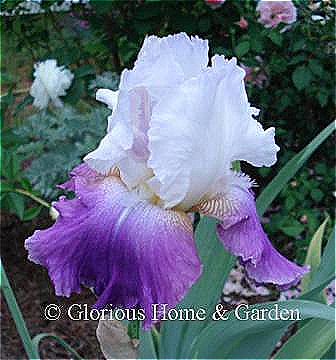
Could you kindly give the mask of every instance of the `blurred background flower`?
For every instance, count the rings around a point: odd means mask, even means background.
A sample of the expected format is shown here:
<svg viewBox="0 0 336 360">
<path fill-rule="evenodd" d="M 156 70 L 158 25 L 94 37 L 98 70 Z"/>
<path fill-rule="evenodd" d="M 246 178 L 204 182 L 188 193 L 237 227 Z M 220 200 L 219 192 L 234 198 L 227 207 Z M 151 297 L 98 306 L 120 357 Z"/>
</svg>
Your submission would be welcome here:
<svg viewBox="0 0 336 360">
<path fill-rule="evenodd" d="M 69 70 L 64 68 L 64 66 L 57 66 L 57 60 L 51 59 L 34 65 L 34 76 L 35 78 L 30 89 L 30 93 L 34 99 L 33 105 L 40 109 L 43 109 L 47 107 L 50 100 L 55 107 L 61 107 L 63 104 L 59 97 L 66 95 L 66 91 L 71 85 L 74 75 Z"/>
<path fill-rule="evenodd" d="M 259 12 L 260 16 L 258 20 L 261 23 L 267 28 L 272 28 L 277 27 L 279 23 L 291 24 L 296 21 L 297 13 L 296 8 L 291 0 L 282 0 L 278 1 L 266 0 L 259 0 L 256 10 Z"/>
<path fill-rule="evenodd" d="M 208 5 L 213 9 L 215 9 L 221 6 L 226 0 L 205 0 L 205 1 L 207 4 Z"/>
</svg>

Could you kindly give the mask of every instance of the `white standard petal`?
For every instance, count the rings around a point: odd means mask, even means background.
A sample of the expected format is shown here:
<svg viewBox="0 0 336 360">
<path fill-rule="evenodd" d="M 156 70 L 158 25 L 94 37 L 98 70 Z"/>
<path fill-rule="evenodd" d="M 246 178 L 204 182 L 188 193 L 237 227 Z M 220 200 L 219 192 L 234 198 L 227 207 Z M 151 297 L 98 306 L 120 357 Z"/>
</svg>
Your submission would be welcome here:
<svg viewBox="0 0 336 360">
<path fill-rule="evenodd" d="M 206 68 L 208 61 L 208 42 L 197 37 L 190 37 L 183 33 L 160 38 L 155 36 L 146 37 L 135 64 L 134 69 L 130 70 L 124 70 L 121 77 L 120 86 L 122 88 L 130 89 L 139 86 L 145 86 L 149 92 L 154 101 L 158 99 L 165 93 L 192 76 L 197 76 L 202 69 Z"/>
<path fill-rule="evenodd" d="M 244 160 L 250 163 L 254 166 L 272 166 L 276 161 L 276 154 L 279 148 L 275 143 L 274 138 L 275 132 L 274 128 L 270 128 L 264 131 L 261 124 L 252 116 L 258 116 L 259 110 L 250 106 L 247 96 L 243 80 L 245 71 L 236 65 L 236 58 L 229 61 L 225 60 L 223 56 L 214 56 L 212 60 L 213 67 L 220 71 L 222 70 L 226 75 L 219 85 L 217 92 L 215 106 L 216 121 L 223 121 L 223 141 L 225 144 L 225 154 L 223 154 L 229 161 L 240 160 Z"/>
<path fill-rule="evenodd" d="M 150 124 L 149 137 L 149 145 L 150 155 L 148 163 L 155 173 L 155 180 L 151 180 L 151 185 L 155 184 L 155 190 L 164 201 L 167 208 L 179 205 L 186 209 L 197 203 L 208 190 L 211 184 L 218 175 L 218 168 L 224 168 L 224 159 L 221 155 L 222 141 L 222 123 L 213 121 L 214 104 L 217 85 L 221 77 L 210 69 L 204 72 L 198 77 L 192 78 L 185 82 L 168 97 L 162 101 L 154 108 Z"/>
<path fill-rule="evenodd" d="M 125 125 L 119 122 L 101 141 L 97 149 L 93 151 L 84 157 L 84 161 L 93 169 L 102 174 L 106 174 L 123 159 L 127 157 L 127 152 L 132 146 L 133 137 L 131 129 Z"/>
<path fill-rule="evenodd" d="M 233 160 L 245 160 L 257 166 L 270 165 L 274 163 L 276 159 L 275 155 L 278 149 L 274 142 L 274 129 L 264 131 L 261 126 L 253 117 L 257 113 L 257 109 L 250 107 L 244 86 L 244 71 L 236 65 L 236 59 L 226 60 L 222 57 L 216 56 L 213 60 L 213 66 L 204 71 L 197 77 L 191 78 L 180 85 L 177 89 L 154 108 L 150 125 L 149 136 L 149 148 L 150 152 L 149 165 L 154 171 L 155 179 L 151 180 L 167 208 L 177 206 L 188 209 L 207 196 L 214 183 L 228 172 Z"/>
<path fill-rule="evenodd" d="M 87 155 L 84 160 L 96 171 L 106 173 L 114 166 L 119 167 L 122 180 L 131 188 L 147 179 L 153 171 L 146 166 L 149 155 L 148 142 L 148 131 L 152 110 L 159 101 L 169 93 L 173 93 L 175 88 L 189 78 L 197 76 L 207 66 L 208 58 L 208 42 L 182 33 L 162 38 L 154 36 L 146 37 L 133 69 L 122 71 L 119 90 L 117 93 L 107 89 L 101 89 L 96 92 L 96 99 L 106 104 L 113 112 L 108 118 L 107 136 L 103 139 L 97 150 Z"/>
<path fill-rule="evenodd" d="M 84 160 L 90 167 L 101 173 L 106 174 L 115 166 L 119 168 L 121 177 L 125 184 L 131 189 L 152 175 L 152 170 L 147 168 L 147 161 L 149 154 L 147 146 L 148 144 L 147 132 L 151 113 L 150 104 L 150 99 L 147 90 L 143 87 L 139 87 L 129 91 L 121 90 L 118 95 L 118 101 L 116 109 L 108 119 L 108 132 L 101 142 L 98 148 L 86 156 Z M 104 89 L 97 92 L 97 97 L 107 104 L 111 104 L 111 91 Z"/>
</svg>

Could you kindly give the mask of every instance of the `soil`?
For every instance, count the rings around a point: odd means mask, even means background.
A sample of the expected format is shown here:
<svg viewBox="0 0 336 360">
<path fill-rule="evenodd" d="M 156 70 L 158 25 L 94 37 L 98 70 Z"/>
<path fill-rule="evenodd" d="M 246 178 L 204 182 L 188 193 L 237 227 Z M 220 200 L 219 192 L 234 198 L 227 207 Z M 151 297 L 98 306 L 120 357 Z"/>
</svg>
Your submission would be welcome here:
<svg viewBox="0 0 336 360">
<path fill-rule="evenodd" d="M 70 344 L 79 354 L 87 359 L 103 359 L 96 336 L 97 321 L 90 320 L 74 321 L 64 316 L 55 321 L 46 320 L 43 311 L 48 304 L 56 304 L 61 305 L 63 309 L 68 309 L 71 304 L 88 304 L 89 309 L 95 301 L 95 297 L 89 290 L 85 290 L 79 295 L 74 295 L 69 298 L 56 297 L 52 284 L 45 269 L 27 260 L 27 252 L 24 248 L 24 240 L 33 233 L 34 228 L 46 227 L 50 224 L 44 217 L 40 217 L 31 222 L 22 223 L 14 216 L 1 213 L 1 257 L 4 268 L 21 310 L 31 337 L 41 333 L 51 333 L 60 337 Z M 1 359 L 28 359 L 5 300 L 1 295 Z M 52 340 L 46 339 L 41 342 L 40 349 L 40 359 L 70 359 L 71 355 Z"/>
</svg>

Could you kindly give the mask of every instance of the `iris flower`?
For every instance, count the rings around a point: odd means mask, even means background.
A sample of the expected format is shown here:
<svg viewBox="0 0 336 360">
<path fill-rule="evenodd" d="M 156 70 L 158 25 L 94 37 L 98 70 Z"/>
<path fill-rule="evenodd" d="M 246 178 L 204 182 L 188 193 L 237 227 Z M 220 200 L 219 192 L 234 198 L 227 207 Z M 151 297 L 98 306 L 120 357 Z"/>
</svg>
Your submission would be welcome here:
<svg viewBox="0 0 336 360">
<path fill-rule="evenodd" d="M 217 233 L 226 250 L 239 257 L 250 277 L 261 283 L 273 283 L 286 288 L 297 282 L 306 270 L 287 260 L 274 249 L 263 230 L 257 215 L 254 197 L 251 189 L 253 183 L 248 176 L 232 170 L 232 161 L 243 160 L 255 166 L 270 166 L 276 162 L 276 154 L 279 149 L 274 140 L 275 128 L 264 130 L 256 118 L 258 110 L 249 104 L 244 86 L 244 72 L 237 64 L 236 59 L 229 60 L 215 54 L 208 67 L 208 41 L 181 34 L 159 38 L 155 36 L 146 37 L 133 69 L 123 71 L 118 93 L 103 88 L 97 91 L 97 98 L 114 110 L 108 120 L 107 134 L 101 141 L 97 149 L 87 155 L 82 163 L 70 173 L 71 179 L 60 187 L 75 192 L 75 198 L 70 200 L 63 196 L 53 205 L 60 214 L 53 226 L 44 230 L 37 230 L 25 243 L 31 260 L 46 267 L 54 284 L 57 295 L 69 296 L 73 292 L 80 292 L 81 286 L 93 287 L 98 297 L 95 307 L 100 308 L 110 305 L 126 308 L 139 307 L 150 315 L 152 304 L 168 304 L 172 306 L 179 302 L 201 274 L 202 269 L 193 238 L 192 213 L 197 212 L 218 219 Z M 145 327 L 151 323 L 150 317 L 146 316 Z"/>
</svg>

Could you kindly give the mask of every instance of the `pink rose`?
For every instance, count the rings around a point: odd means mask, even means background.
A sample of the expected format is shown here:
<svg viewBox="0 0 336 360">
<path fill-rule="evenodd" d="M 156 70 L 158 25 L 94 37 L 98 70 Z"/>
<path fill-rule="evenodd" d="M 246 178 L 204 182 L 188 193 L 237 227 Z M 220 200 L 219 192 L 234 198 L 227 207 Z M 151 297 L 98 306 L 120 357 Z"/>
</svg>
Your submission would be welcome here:
<svg viewBox="0 0 336 360">
<path fill-rule="evenodd" d="M 282 22 L 288 24 L 290 24 L 296 21 L 297 15 L 296 9 L 291 0 L 281 1 L 261 0 L 258 4 L 256 9 L 260 14 L 258 21 L 263 24 L 267 28 L 275 28 L 278 24 Z"/>
</svg>

